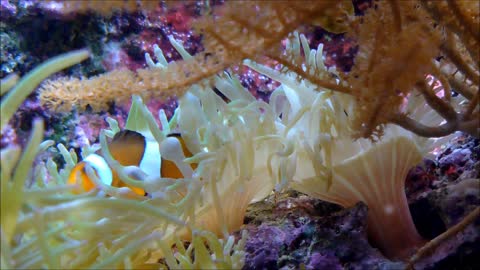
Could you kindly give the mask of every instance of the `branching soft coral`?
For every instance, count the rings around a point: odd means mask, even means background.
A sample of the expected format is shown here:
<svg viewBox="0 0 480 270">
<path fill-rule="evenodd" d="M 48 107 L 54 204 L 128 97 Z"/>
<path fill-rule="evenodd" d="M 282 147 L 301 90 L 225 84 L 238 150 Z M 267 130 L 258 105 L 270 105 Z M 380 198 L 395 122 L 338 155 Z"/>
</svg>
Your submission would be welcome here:
<svg viewBox="0 0 480 270">
<path fill-rule="evenodd" d="M 180 97 L 193 83 L 211 84 L 213 76 L 245 59 L 259 60 L 261 56 L 266 56 L 278 62 L 292 71 L 300 78 L 309 80 L 318 90 L 325 88 L 355 96 L 357 102 L 353 128 L 356 132 L 355 136 L 374 139 L 382 136 L 384 124 L 394 123 L 425 137 L 442 137 L 457 131 L 463 131 L 478 137 L 480 130 L 478 125 L 479 109 L 479 35 L 480 19 L 478 1 L 390 1 L 375 1 L 375 7 L 352 22 L 347 32 L 358 42 L 359 48 L 352 71 L 347 74 L 338 74 L 342 79 L 340 84 L 336 84 L 334 78 L 321 76 L 312 69 L 303 69 L 289 55 L 285 56 L 279 44 L 291 32 L 302 24 L 311 24 L 346 8 L 341 1 L 314 1 L 305 6 L 303 2 L 229 1 L 214 11 L 214 15 L 201 17 L 195 24 L 198 32 L 202 34 L 205 50 L 189 59 L 172 64 L 165 69 L 140 69 L 136 74 L 131 72 L 112 72 L 89 80 L 63 79 L 45 85 L 41 95 L 42 101 L 56 109 L 68 110 L 75 104 L 83 110 L 88 104 L 95 109 L 104 108 L 108 101 L 118 101 L 129 97 L 128 93 L 140 95 L 144 98 L 156 97 L 161 98 L 175 94 Z M 404 102 L 417 92 L 424 96 L 427 103 L 444 118 L 445 122 L 437 126 L 420 122 L 402 110 Z M 438 97 L 426 84 L 427 74 L 436 78 L 444 86 L 444 97 Z M 466 99 L 465 105 L 459 108 L 454 105 L 456 101 L 451 101 L 452 89 Z M 125 84 L 108 83 L 120 77 Z"/>
<path fill-rule="evenodd" d="M 301 24 L 310 23 L 323 16 L 327 16 L 338 7 L 345 8 L 341 2 L 329 1 L 314 1 L 305 6 L 303 2 L 239 1 L 229 1 L 220 7 L 216 13 L 221 15 L 204 16 L 196 21 L 197 32 L 202 35 L 205 50 L 188 59 L 169 64 L 166 69 L 157 69 L 153 68 L 139 69 L 136 73 L 125 71 L 112 72 L 89 79 L 80 80 L 76 79 L 62 79 L 45 84 L 40 94 L 41 101 L 57 110 L 69 111 L 72 106 L 76 106 L 83 111 L 88 103 L 96 110 L 105 108 L 110 101 L 116 101 L 128 99 L 132 95 L 138 95 L 144 98 L 163 98 L 174 95 L 182 96 L 192 84 L 202 83 L 206 86 L 216 74 L 220 73 L 247 58 L 256 59 L 266 53 L 279 56 L 282 52 L 279 45 L 284 38 Z M 109 83 L 118 80 L 123 83 Z M 244 20 L 251 17 L 254 21 Z"/>
<path fill-rule="evenodd" d="M 357 99 L 358 104 L 355 116 L 355 127 L 359 137 L 381 136 L 383 132 L 382 125 L 392 122 L 425 137 L 442 137 L 459 130 L 476 136 L 480 136 L 480 128 L 478 124 L 479 110 L 478 102 L 479 88 L 479 60 L 478 50 L 479 44 L 478 33 L 480 25 L 478 1 L 391 1 L 376 2 L 376 8 L 369 10 L 365 16 L 359 18 L 358 31 L 351 32 L 358 41 L 359 49 L 352 72 L 345 76 L 353 89 L 352 93 Z M 401 109 L 405 101 L 418 93 L 422 95 L 431 108 L 444 118 L 445 122 L 437 126 L 427 123 L 422 123 Z M 427 82 L 427 74 L 432 76 L 443 85 L 443 96 L 438 95 Z M 458 101 L 452 100 L 451 90 L 456 91 L 468 101 L 465 106 L 457 108 Z"/>
<path fill-rule="evenodd" d="M 42 4 L 46 5 L 50 5 L 58 7 L 59 11 L 66 14 L 76 12 L 81 13 L 90 11 L 94 10 L 94 11 L 105 15 L 109 15 L 116 11 L 122 10 L 130 12 L 146 10 L 151 10 L 158 7 L 162 2 L 159 0 L 106 0 L 102 1 L 90 0 L 46 0 Z"/>
</svg>

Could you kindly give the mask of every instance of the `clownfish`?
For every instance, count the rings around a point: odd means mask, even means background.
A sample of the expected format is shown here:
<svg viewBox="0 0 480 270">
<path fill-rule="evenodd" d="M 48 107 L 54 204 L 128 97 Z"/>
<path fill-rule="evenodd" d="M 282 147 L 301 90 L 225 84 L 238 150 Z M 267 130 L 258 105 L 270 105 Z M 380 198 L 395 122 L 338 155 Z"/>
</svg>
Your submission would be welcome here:
<svg viewBox="0 0 480 270">
<path fill-rule="evenodd" d="M 167 140 L 176 140 L 180 144 L 183 155 L 172 155 L 165 152 L 166 156 L 181 157 L 175 158 L 165 159 L 161 157 L 159 144 L 154 140 L 148 140 L 141 134 L 137 132 L 129 130 L 124 130 L 117 133 L 108 145 L 109 150 L 113 158 L 123 166 L 137 166 L 150 176 L 169 178 L 184 178 L 181 171 L 173 160 L 183 160 L 183 158 L 191 157 L 192 153 L 188 150 L 183 139 L 179 133 L 175 133 L 167 135 Z M 117 173 L 109 167 L 103 156 L 101 149 L 89 155 L 75 166 L 70 173 L 67 183 L 72 185 L 79 184 L 84 191 L 87 192 L 94 188 L 95 184 L 86 173 L 85 165 L 87 164 L 92 167 L 98 177 L 104 184 L 116 187 L 127 187 L 137 194 L 142 196 L 146 195 L 145 191 L 140 188 L 131 186 L 121 181 Z M 190 168 L 195 169 L 197 165 L 191 163 Z M 82 191 L 77 189 L 73 192 L 79 194 Z M 173 151 L 176 152 L 174 142 Z"/>
</svg>

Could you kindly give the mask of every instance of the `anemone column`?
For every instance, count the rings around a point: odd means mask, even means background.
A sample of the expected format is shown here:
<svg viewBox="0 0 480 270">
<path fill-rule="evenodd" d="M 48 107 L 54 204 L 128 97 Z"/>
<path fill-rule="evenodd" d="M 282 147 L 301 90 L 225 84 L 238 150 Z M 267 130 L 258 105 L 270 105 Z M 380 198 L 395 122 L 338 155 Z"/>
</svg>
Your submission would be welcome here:
<svg viewBox="0 0 480 270">
<path fill-rule="evenodd" d="M 409 210 L 404 189 L 404 183 L 409 169 L 421 161 L 422 156 L 415 143 L 411 139 L 401 136 L 394 136 L 373 144 L 365 140 L 350 141 L 346 140 L 337 141 L 333 151 L 333 178 L 331 186 L 327 191 L 325 187 L 313 188 L 314 181 L 297 181 L 296 188 L 301 191 L 321 199 L 339 204 L 345 207 L 351 207 L 360 200 L 369 206 L 368 221 L 368 233 L 370 241 L 373 245 L 381 250 L 383 254 L 392 259 L 404 259 L 417 247 L 421 246 L 425 242 L 418 233 L 412 220 Z"/>
</svg>

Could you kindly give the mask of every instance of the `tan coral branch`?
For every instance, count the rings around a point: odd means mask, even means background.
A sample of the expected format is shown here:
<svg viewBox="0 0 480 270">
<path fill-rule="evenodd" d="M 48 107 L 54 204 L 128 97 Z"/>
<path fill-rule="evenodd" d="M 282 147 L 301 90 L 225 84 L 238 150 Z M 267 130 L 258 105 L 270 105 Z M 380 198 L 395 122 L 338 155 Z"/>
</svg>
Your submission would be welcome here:
<svg viewBox="0 0 480 270">
<path fill-rule="evenodd" d="M 442 99 L 438 97 L 432 89 L 427 85 L 425 81 L 416 85 L 418 90 L 420 91 L 425 98 L 426 102 L 430 105 L 430 107 L 439 113 L 443 117 L 448 121 L 455 121 L 457 118 L 457 114 L 453 107 L 448 103 Z"/>
<path fill-rule="evenodd" d="M 480 217 L 480 207 L 477 207 L 470 213 L 459 223 L 449 229 L 445 232 L 428 242 L 428 243 L 418 250 L 416 254 L 412 256 L 408 264 L 405 269 L 413 270 L 415 263 L 419 261 L 422 258 L 433 252 L 440 244 L 457 234 L 464 230 L 467 226 L 471 224 Z"/>
<path fill-rule="evenodd" d="M 425 125 L 413 119 L 402 113 L 398 113 L 389 118 L 390 122 L 400 126 L 420 136 L 427 137 L 441 137 L 446 136 L 456 131 L 458 126 L 456 122 L 448 122 L 444 124 L 437 126 L 433 127 Z"/>
</svg>

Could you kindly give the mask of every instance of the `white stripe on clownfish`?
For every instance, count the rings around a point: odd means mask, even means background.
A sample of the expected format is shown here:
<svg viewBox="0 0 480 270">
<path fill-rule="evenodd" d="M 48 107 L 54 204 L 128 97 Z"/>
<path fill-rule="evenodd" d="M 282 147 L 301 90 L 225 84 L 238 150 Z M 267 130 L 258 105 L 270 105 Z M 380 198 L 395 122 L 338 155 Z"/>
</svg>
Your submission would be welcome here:
<svg viewBox="0 0 480 270">
<path fill-rule="evenodd" d="M 162 161 L 161 158 L 160 148 L 158 142 L 153 138 L 146 138 L 146 144 L 144 154 L 142 159 L 138 167 L 150 177 L 160 177 L 160 171 Z"/>
<path fill-rule="evenodd" d="M 86 157 L 83 161 L 89 164 L 94 170 L 97 174 L 99 179 L 101 180 L 103 184 L 107 185 L 111 185 L 113 181 L 113 174 L 104 158 L 97 154 L 90 154 L 90 155 Z"/>
</svg>

